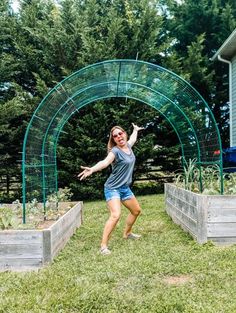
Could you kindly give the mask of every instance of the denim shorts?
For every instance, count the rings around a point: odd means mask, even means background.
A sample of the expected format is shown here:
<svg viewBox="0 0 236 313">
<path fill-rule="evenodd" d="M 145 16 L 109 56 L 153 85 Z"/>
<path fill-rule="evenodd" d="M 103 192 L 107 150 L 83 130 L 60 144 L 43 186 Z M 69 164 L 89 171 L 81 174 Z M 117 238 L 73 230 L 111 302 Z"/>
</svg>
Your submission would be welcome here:
<svg viewBox="0 0 236 313">
<path fill-rule="evenodd" d="M 106 201 L 108 201 L 112 199 L 119 199 L 123 201 L 123 200 L 127 200 L 133 197 L 134 197 L 134 195 L 129 186 L 127 186 L 125 185 L 115 189 L 111 189 L 104 187 L 104 193 Z"/>
</svg>

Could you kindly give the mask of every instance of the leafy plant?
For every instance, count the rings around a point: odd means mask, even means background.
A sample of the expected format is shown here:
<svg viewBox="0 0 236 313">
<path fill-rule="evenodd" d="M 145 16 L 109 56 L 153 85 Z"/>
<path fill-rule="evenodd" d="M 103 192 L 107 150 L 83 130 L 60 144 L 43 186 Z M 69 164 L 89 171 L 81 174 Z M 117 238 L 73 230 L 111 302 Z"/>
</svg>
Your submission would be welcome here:
<svg viewBox="0 0 236 313">
<path fill-rule="evenodd" d="M 18 212 L 19 211 L 21 210 L 22 206 L 20 202 L 20 200 L 16 199 L 16 200 L 11 203 L 15 206 L 14 207 L 13 210 Z"/>
<path fill-rule="evenodd" d="M 59 203 L 61 202 L 65 202 L 70 201 L 71 198 L 73 194 L 72 193 L 70 189 L 71 188 L 66 187 L 64 188 L 59 188 L 58 192 L 56 192 L 52 194 L 47 197 L 46 206 L 46 210 L 45 214 L 44 219 L 52 219 L 59 218 L 60 216 L 58 209 Z M 56 213 L 56 217 L 55 215 Z"/>
<path fill-rule="evenodd" d="M 199 168 L 198 168 L 196 163 L 196 159 L 190 159 L 188 164 L 187 162 L 186 162 L 182 172 L 181 172 L 177 174 L 176 175 L 174 179 L 175 184 L 181 187 L 191 191 L 199 192 L 199 188 L 198 184 L 199 180 Z"/>
<path fill-rule="evenodd" d="M 236 194 L 236 173 L 228 173 L 230 174 L 225 174 L 224 177 L 224 190 L 225 194 Z"/>
<path fill-rule="evenodd" d="M 3 229 L 16 228 L 18 224 L 18 219 L 16 215 L 12 209 L 8 207 L 0 207 L 0 229 L 5 230 Z"/>
<path fill-rule="evenodd" d="M 212 165 L 214 166 L 210 166 L 203 168 L 202 169 L 202 178 L 204 185 L 204 187 L 203 194 L 207 194 L 212 195 L 221 193 L 220 192 L 220 169 L 218 165 Z"/>
<path fill-rule="evenodd" d="M 219 166 L 215 164 L 210 166 L 203 167 L 202 165 L 200 168 L 195 159 L 193 159 L 186 163 L 183 171 L 175 176 L 174 181 L 176 185 L 191 191 L 196 192 L 200 192 L 200 174 L 203 185 L 203 194 L 207 194 L 212 195 L 220 193 L 220 170 Z M 231 174 L 227 174 L 227 180 L 224 174 L 225 194 L 236 194 L 236 176 Z"/>
<path fill-rule="evenodd" d="M 39 210 L 39 204 L 37 199 L 35 198 L 30 202 L 28 203 L 27 208 L 30 213 L 37 214 Z"/>
<path fill-rule="evenodd" d="M 56 209 L 58 208 L 58 204 L 59 202 L 63 202 L 70 201 L 71 198 L 73 194 L 71 193 L 71 189 L 67 187 L 63 188 L 59 188 L 58 192 L 56 192 L 52 194 L 47 197 L 46 207 L 52 209 Z"/>
</svg>

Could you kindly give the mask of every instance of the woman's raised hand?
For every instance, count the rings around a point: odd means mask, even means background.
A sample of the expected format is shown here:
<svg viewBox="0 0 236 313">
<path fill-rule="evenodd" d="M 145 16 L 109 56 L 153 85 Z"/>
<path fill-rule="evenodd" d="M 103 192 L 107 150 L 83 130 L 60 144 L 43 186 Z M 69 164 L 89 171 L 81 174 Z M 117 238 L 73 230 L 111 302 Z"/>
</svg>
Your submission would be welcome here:
<svg viewBox="0 0 236 313">
<path fill-rule="evenodd" d="M 134 130 L 139 131 L 144 129 L 144 127 L 140 127 L 133 123 L 132 124 L 132 125 L 134 129 Z"/>
<path fill-rule="evenodd" d="M 81 168 L 84 170 L 79 174 L 78 175 L 78 179 L 79 177 L 81 181 L 82 180 L 86 178 L 92 174 L 93 172 L 92 168 L 88 167 L 81 166 Z"/>
</svg>

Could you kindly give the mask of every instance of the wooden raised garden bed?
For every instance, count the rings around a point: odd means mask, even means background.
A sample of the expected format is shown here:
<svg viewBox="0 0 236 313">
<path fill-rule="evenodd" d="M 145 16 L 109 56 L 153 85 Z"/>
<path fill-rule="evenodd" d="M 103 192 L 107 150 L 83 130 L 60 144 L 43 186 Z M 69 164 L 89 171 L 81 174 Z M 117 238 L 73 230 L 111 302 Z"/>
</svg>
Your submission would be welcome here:
<svg viewBox="0 0 236 313">
<path fill-rule="evenodd" d="M 64 246 L 75 231 L 82 223 L 82 210 L 83 204 L 79 202 L 50 226 L 47 228 L 32 230 L 6 230 L 0 231 L 0 271 L 9 270 L 24 270 L 37 269 L 52 261 L 53 259 Z"/>
<path fill-rule="evenodd" d="M 223 245 L 234 244 L 236 243 L 236 196 L 222 195 L 204 195 L 195 193 L 176 186 L 172 184 L 165 184 L 165 199 L 166 211 L 175 223 L 179 224 L 182 228 L 188 232 L 200 243 L 204 243 L 208 241 Z"/>
</svg>

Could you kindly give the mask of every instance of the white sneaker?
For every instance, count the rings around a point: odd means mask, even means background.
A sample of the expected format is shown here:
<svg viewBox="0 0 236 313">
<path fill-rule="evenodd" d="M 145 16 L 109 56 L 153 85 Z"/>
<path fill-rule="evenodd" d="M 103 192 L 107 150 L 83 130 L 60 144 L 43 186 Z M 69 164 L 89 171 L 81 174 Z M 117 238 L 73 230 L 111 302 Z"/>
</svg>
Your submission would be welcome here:
<svg viewBox="0 0 236 313">
<path fill-rule="evenodd" d="M 131 233 L 129 234 L 128 234 L 126 239 L 131 239 L 136 240 L 141 238 L 141 235 L 136 234 L 132 233 Z"/>
<path fill-rule="evenodd" d="M 107 255 L 111 254 L 111 251 L 107 248 L 109 247 L 103 247 L 100 249 L 100 253 L 103 255 Z"/>
</svg>

